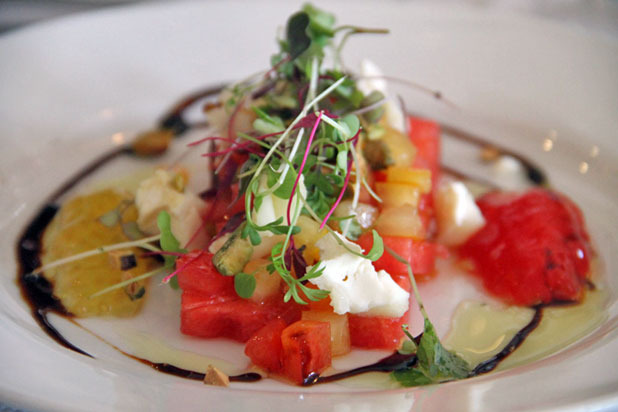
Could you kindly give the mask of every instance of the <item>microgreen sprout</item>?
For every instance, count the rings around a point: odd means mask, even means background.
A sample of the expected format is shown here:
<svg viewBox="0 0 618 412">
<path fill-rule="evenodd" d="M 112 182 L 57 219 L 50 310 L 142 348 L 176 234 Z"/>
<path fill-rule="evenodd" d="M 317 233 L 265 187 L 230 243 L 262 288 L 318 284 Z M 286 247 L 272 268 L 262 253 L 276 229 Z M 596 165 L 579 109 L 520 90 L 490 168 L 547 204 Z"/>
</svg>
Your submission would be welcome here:
<svg viewBox="0 0 618 412">
<path fill-rule="evenodd" d="M 161 267 L 145 273 L 134 277 L 130 279 L 120 282 L 108 287 L 101 290 L 89 296 L 90 299 L 103 295 L 118 289 L 126 287 L 135 282 L 146 279 L 161 273 L 166 269 Z"/>
<path fill-rule="evenodd" d="M 47 270 L 70 263 L 76 261 L 100 254 L 107 253 L 114 250 L 118 250 L 133 247 L 142 247 L 150 243 L 160 239 L 160 235 L 156 235 L 133 241 L 119 243 L 98 247 L 98 248 L 83 252 L 67 257 L 63 258 L 42 266 L 32 271 L 30 275 L 38 275 Z"/>
</svg>

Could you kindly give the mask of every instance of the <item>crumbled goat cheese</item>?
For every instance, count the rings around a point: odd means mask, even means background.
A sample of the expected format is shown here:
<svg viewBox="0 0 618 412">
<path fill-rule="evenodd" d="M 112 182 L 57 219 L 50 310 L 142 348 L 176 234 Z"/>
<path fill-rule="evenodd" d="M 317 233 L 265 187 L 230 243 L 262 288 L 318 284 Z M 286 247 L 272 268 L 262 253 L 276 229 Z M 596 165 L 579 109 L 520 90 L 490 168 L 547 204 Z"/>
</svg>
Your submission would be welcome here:
<svg viewBox="0 0 618 412">
<path fill-rule="evenodd" d="M 206 203 L 193 193 L 187 191 L 181 192 L 172 186 L 173 175 L 164 170 L 156 170 L 153 176 L 142 181 L 136 193 L 135 202 L 138 212 L 138 219 L 137 223 L 141 231 L 147 234 L 158 234 L 157 218 L 160 211 L 165 210 L 170 214 L 172 232 L 184 248 L 202 225 L 201 216 L 206 207 Z M 205 234 L 200 231 L 191 243 L 191 248 L 200 248 L 205 246 L 207 240 Z"/>
<path fill-rule="evenodd" d="M 462 182 L 445 182 L 438 189 L 436 201 L 436 212 L 439 230 L 439 241 L 444 244 L 453 246 L 458 245 L 464 242 L 485 224 L 485 220 L 473 197 L 466 187 Z"/>
<path fill-rule="evenodd" d="M 400 317 L 406 312 L 409 306 L 409 293 L 399 286 L 385 270 L 376 271 L 371 261 L 350 253 L 332 236 L 327 235 L 318 240 L 316 244 L 320 251 L 320 264 L 325 269 L 320 276 L 309 280 L 321 289 L 330 291 L 331 306 L 336 314 L 353 313 L 367 313 L 373 315 L 392 317 Z M 340 240 L 353 250 L 361 253 L 362 249 L 357 245 L 349 241 L 337 233 Z"/>
</svg>

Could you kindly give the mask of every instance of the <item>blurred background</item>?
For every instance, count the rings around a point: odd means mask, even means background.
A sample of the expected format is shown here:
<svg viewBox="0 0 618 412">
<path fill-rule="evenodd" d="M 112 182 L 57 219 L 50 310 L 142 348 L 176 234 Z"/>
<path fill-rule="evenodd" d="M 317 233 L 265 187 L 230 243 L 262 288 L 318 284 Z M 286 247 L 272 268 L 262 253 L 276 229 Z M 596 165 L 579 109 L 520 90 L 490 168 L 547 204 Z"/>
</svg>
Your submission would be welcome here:
<svg viewBox="0 0 618 412">
<path fill-rule="evenodd" d="M 467 4 L 474 7 L 487 8 L 507 9 L 548 19 L 571 23 L 584 29 L 605 33 L 612 36 L 618 36 L 618 0 L 440 0 L 445 3 Z M 0 0 L 0 34 L 9 32 L 34 23 L 76 13 L 93 11 L 110 7 L 119 7 L 137 3 L 144 3 L 156 0 Z M 393 0 L 397 1 L 428 1 L 426 0 Z M 202 0 L 206 1 L 223 1 L 221 0 Z"/>
</svg>

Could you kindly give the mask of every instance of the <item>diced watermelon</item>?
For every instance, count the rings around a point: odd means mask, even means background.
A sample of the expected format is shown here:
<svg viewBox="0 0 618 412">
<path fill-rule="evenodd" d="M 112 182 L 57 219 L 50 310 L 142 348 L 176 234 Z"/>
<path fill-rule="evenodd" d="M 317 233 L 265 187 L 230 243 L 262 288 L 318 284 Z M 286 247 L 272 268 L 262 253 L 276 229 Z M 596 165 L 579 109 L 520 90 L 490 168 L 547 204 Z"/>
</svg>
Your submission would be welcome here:
<svg viewBox="0 0 618 412">
<path fill-rule="evenodd" d="M 417 151 L 413 167 L 429 169 L 432 173 L 432 185 L 434 189 L 440 173 L 440 128 L 438 124 L 431 120 L 408 116 L 409 136 Z"/>
<path fill-rule="evenodd" d="M 212 263 L 213 254 L 204 251 L 193 251 L 177 259 L 177 268 L 185 267 L 177 275 L 178 282 L 181 289 L 188 291 L 198 292 L 206 296 L 214 296 L 230 298 L 237 296 L 234 287 L 234 278 L 230 276 L 225 276 L 219 273 Z"/>
<path fill-rule="evenodd" d="M 403 316 L 399 318 L 355 315 L 349 315 L 350 338 L 352 346 L 368 349 L 381 349 L 390 350 L 398 348 L 401 339 L 404 335 L 402 328 L 403 324 L 407 323 L 407 316 Z"/>
<path fill-rule="evenodd" d="M 559 300 L 579 300 L 583 294 L 585 281 L 588 274 L 591 248 L 581 212 L 572 202 L 562 195 L 543 189 L 533 189 L 523 194 L 515 193 L 490 193 L 480 198 L 477 202 L 487 222 L 485 226 L 460 247 L 461 256 L 469 259 L 476 265 L 476 273 L 482 277 L 485 287 L 491 292 L 507 302 L 522 305 L 531 305 Z"/>
<path fill-rule="evenodd" d="M 283 366 L 282 373 L 285 377 L 298 384 L 302 384 L 303 380 L 313 372 L 320 373 L 331 365 L 331 353 L 330 326 L 329 322 L 308 321 L 295 322 L 283 330 L 281 337 L 283 354 L 282 362 Z"/>
<path fill-rule="evenodd" d="M 292 303 L 284 304 L 280 298 L 271 302 L 258 303 L 237 297 L 215 297 L 191 291 L 183 291 L 181 309 L 181 332 L 188 335 L 208 338 L 225 337 L 244 342 L 269 322 L 274 319 L 280 317 L 287 323 L 300 319 L 300 310 L 296 304 Z"/>
<path fill-rule="evenodd" d="M 402 327 L 403 324 L 409 323 L 409 310 L 403 316 L 395 318 L 393 317 L 368 316 L 353 314 L 349 314 L 349 321 L 350 339 L 352 346 L 368 349 L 379 349 L 392 350 L 398 348 L 401 340 L 404 335 Z M 393 276 L 393 279 L 403 288 L 407 291 L 411 291 L 411 284 L 407 274 L 404 276 Z"/>
<path fill-rule="evenodd" d="M 445 257 L 449 254 L 443 246 L 427 241 L 421 241 L 406 237 L 386 236 L 382 236 L 385 247 L 388 246 L 396 253 L 410 263 L 414 275 L 419 277 L 416 279 L 421 281 L 424 276 L 433 274 L 435 267 L 435 259 L 438 257 Z M 385 270 L 393 276 L 402 275 L 407 276 L 407 266 L 396 259 L 385 250 L 384 254 L 374 264 L 376 270 Z M 371 233 L 365 233 L 358 239 L 357 243 L 365 250 L 371 250 L 373 243 L 373 238 Z"/>
<path fill-rule="evenodd" d="M 282 347 L 281 336 L 283 331 L 288 325 L 281 319 L 275 319 L 267 324 L 248 340 L 245 347 L 245 353 L 255 365 L 260 367 L 269 372 L 276 373 L 280 372 L 282 368 Z"/>
</svg>

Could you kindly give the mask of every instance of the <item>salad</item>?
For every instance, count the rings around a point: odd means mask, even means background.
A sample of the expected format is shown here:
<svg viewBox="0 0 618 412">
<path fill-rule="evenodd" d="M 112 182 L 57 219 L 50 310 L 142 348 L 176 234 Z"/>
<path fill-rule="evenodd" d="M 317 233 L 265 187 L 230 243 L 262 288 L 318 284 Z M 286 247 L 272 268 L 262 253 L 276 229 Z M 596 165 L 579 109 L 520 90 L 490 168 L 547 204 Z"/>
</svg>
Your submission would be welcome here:
<svg viewBox="0 0 618 412">
<path fill-rule="evenodd" d="M 271 376 L 302 385 L 326 382 L 369 370 L 389 371 L 395 381 L 404 386 L 424 385 L 471 377 L 492 370 L 533 332 L 545 306 L 581 302 L 594 286 L 589 280 L 592 251 L 582 215 L 573 202 L 553 190 L 537 188 L 521 192 L 488 191 L 476 199 L 466 185 L 443 172 L 440 163 L 440 126 L 431 120 L 408 116 L 379 80 L 384 80 L 376 66 L 366 62 L 362 76 L 347 74 L 340 53 L 349 36 L 365 33 L 381 35 L 385 30 L 336 25 L 334 16 L 308 5 L 290 17 L 268 71 L 229 86 L 204 107 L 205 117 L 216 132 L 187 145 L 210 159 L 214 182 L 210 190 L 197 194 L 188 189 L 193 176 L 180 164 L 163 167 L 141 181 L 134 194 L 112 188 L 75 198 L 53 212 L 42 240 L 41 266 L 22 271 L 23 283 L 45 281 L 51 284 L 54 309 L 77 316 L 131 316 L 140 310 L 156 275 L 182 293 L 180 333 L 207 339 L 221 337 L 245 343 L 245 354 L 261 376 Z M 484 285 L 490 294 L 507 305 L 534 307 L 535 316 L 493 357 L 474 364 L 442 343 L 424 307 L 417 282 L 431 282 L 436 273 L 436 260 L 456 255 Z M 381 362 L 338 374 L 329 373 L 333 358 L 347 354 L 356 348 L 396 351 Z M 182 134 L 182 122 L 170 123 L 160 130 L 140 137 L 130 150 L 143 156 L 164 152 L 176 134 Z M 227 384 L 230 377 L 211 367 L 202 377 L 209 383 Z M 413 335 L 407 325 L 415 307 L 422 317 L 422 333 Z"/>
</svg>

